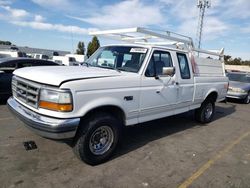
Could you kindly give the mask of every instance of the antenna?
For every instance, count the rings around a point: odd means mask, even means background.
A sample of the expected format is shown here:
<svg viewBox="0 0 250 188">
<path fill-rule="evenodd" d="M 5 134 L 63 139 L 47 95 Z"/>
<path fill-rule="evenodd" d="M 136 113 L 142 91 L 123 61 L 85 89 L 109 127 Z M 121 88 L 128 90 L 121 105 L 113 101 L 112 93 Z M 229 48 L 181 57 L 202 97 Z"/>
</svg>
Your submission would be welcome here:
<svg viewBox="0 0 250 188">
<path fill-rule="evenodd" d="M 202 48 L 201 47 L 202 29 L 203 31 L 203 19 L 204 21 L 205 10 L 206 8 L 210 8 L 211 6 L 211 1 L 209 0 L 198 0 L 197 2 L 197 6 L 200 10 L 199 14 L 199 18 L 197 32 L 196 41 L 198 45 L 198 49 Z"/>
</svg>

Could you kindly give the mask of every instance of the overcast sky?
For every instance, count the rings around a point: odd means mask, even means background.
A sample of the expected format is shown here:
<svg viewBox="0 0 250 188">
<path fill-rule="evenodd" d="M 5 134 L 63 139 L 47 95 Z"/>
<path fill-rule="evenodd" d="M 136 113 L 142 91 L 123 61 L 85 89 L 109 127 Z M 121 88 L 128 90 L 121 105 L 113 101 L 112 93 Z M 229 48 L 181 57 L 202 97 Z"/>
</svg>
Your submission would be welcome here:
<svg viewBox="0 0 250 188">
<path fill-rule="evenodd" d="M 75 51 L 78 41 L 84 41 L 86 46 L 91 38 L 88 34 L 89 30 L 102 29 L 108 29 L 132 27 L 146 27 L 156 29 L 168 30 L 191 36 L 195 40 L 197 30 L 199 10 L 196 5 L 197 0 L 127 0 L 123 1 L 113 0 L 107 0 L 103 1 L 99 0 L 0 0 L 0 40 L 8 40 L 17 45 L 60 50 Z M 209 49 L 219 49 L 225 46 L 225 53 L 237 57 L 250 60 L 250 0 L 211 0 L 211 7 L 205 11 L 204 29 L 202 41 L 202 48 Z M 110 41 L 100 38 L 101 44 L 106 44 Z"/>
</svg>

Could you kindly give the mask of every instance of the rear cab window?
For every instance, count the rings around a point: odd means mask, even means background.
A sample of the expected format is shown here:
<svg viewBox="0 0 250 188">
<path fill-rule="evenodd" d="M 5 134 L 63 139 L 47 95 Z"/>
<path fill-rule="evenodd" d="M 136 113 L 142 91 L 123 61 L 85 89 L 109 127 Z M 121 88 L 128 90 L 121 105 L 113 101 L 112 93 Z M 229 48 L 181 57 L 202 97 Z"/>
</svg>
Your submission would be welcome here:
<svg viewBox="0 0 250 188">
<path fill-rule="evenodd" d="M 181 78 L 184 79 L 189 79 L 191 78 L 189 66 L 188 61 L 186 54 L 177 52 L 176 55 L 177 53 L 177 57 L 180 70 Z"/>
</svg>

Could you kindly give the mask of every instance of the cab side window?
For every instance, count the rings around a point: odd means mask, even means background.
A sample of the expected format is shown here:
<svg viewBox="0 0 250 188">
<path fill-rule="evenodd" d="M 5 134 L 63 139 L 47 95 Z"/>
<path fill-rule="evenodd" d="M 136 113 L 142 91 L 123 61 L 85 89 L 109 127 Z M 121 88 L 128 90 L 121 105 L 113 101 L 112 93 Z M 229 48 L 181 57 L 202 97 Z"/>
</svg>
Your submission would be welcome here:
<svg viewBox="0 0 250 188">
<path fill-rule="evenodd" d="M 177 56 L 180 69 L 181 78 L 184 79 L 190 79 L 190 71 L 187 58 L 186 55 L 187 54 L 177 53 Z"/>
<path fill-rule="evenodd" d="M 163 67 L 171 67 L 173 66 L 171 56 L 169 52 L 162 51 L 156 50 L 158 51 L 154 51 L 151 57 L 150 61 L 146 70 L 145 75 L 147 77 L 151 77 L 158 76 L 162 75 L 162 71 Z"/>
</svg>

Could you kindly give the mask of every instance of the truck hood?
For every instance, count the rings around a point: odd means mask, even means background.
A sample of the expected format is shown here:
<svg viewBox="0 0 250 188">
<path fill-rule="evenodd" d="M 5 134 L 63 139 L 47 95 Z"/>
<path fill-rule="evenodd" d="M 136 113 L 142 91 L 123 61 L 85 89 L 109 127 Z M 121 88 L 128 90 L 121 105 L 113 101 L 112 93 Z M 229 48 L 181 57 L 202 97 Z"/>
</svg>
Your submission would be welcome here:
<svg viewBox="0 0 250 188">
<path fill-rule="evenodd" d="M 33 81 L 45 84 L 57 86 L 64 82 L 81 79 L 99 78 L 104 77 L 112 77 L 121 75 L 122 73 L 119 72 L 115 70 L 111 70 L 107 69 L 94 67 L 76 66 L 42 66 L 38 67 L 31 67 L 23 68 L 15 70 L 13 74 L 20 77 Z"/>
</svg>

